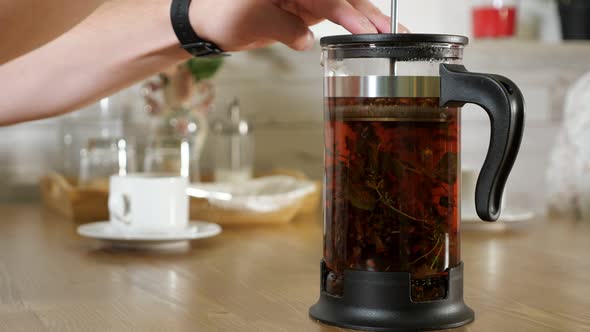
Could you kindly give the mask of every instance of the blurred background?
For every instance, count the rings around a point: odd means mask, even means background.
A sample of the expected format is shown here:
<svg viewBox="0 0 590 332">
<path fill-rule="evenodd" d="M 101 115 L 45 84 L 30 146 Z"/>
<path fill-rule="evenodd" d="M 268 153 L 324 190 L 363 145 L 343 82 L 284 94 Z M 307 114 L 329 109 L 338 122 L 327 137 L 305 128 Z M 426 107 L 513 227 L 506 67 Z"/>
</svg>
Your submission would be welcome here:
<svg viewBox="0 0 590 332">
<path fill-rule="evenodd" d="M 231 109 L 239 109 L 240 121 L 247 121 L 253 148 L 244 147 L 251 154 L 254 169 L 289 168 L 299 170 L 316 180 L 322 177 L 323 123 L 322 100 L 323 75 L 318 44 L 312 51 L 298 53 L 278 44 L 265 49 L 235 54 L 189 84 L 201 110 L 192 115 L 174 113 L 171 119 L 154 111 L 154 103 L 167 106 L 166 89 L 162 87 L 183 73 L 170 72 L 138 84 L 90 106 L 65 116 L 0 129 L 0 200 L 36 199 L 39 195 L 38 185 L 40 177 L 52 171 L 75 177 L 83 176 L 89 162 L 88 149 L 118 143 L 118 139 L 125 138 L 126 149 L 133 154 L 133 169 L 140 170 L 149 166 L 145 155 L 164 123 L 183 123 L 185 133 L 195 139 L 193 158 L 200 174 L 213 173 L 220 161 L 216 161 L 214 135 L 223 131 L 221 123 L 231 118 Z M 414 32 L 465 34 L 473 39 L 464 56 L 465 65 L 472 71 L 492 72 L 511 77 L 523 90 L 527 104 L 527 124 L 522 148 L 507 189 L 508 199 L 542 214 L 547 212 L 551 201 L 567 190 L 580 194 L 580 189 L 566 186 L 568 171 L 552 155 L 555 147 L 568 142 L 558 139 L 567 129 L 561 127 L 567 114 L 565 105 L 570 87 L 590 69 L 590 49 L 588 19 L 589 4 L 584 1 L 528 0 L 499 1 L 495 0 L 414 0 L 400 2 L 401 22 Z M 468 106 L 463 113 L 463 167 L 476 169 L 481 166 L 488 146 L 489 124 L 485 113 L 476 107 Z M 73 22 L 65 22 L 60 18 L 68 11 L 82 14 L 102 1 L 87 1 L 74 8 L 38 7 L 34 10 L 44 10 L 53 29 L 44 29 L 31 23 L 29 44 L 9 51 L 16 55 L 36 46 L 43 35 L 56 35 Z M 327 35 L 345 33 L 338 27 L 329 23 L 322 23 L 314 28 L 317 38 Z M 576 209 L 574 201 L 580 199 L 566 193 L 563 210 Z M 385 0 L 373 0 L 387 13 L 390 2 Z M 198 64 L 207 72 L 208 64 Z M 581 24 L 576 23 L 581 12 Z"/>
</svg>

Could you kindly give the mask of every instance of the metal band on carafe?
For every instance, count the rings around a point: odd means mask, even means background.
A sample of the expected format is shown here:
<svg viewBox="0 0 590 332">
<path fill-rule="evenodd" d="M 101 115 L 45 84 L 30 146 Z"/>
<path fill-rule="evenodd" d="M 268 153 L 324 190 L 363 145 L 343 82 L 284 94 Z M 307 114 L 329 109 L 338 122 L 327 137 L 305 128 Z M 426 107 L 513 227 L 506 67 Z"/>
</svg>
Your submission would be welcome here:
<svg viewBox="0 0 590 332">
<path fill-rule="evenodd" d="M 440 97 L 440 78 L 435 76 L 335 76 L 330 77 L 326 77 L 324 88 L 326 97 L 349 97 L 372 98 L 436 98 Z"/>
</svg>

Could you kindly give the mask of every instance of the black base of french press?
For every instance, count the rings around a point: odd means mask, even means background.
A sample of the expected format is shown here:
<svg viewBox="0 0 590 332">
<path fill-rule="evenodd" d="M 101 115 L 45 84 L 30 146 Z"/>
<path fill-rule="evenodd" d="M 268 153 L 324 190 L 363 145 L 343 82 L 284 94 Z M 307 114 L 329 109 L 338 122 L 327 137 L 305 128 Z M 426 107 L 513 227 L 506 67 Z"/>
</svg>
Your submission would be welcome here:
<svg viewBox="0 0 590 332">
<path fill-rule="evenodd" d="M 425 302 L 412 302 L 410 294 L 411 290 L 410 274 L 402 272 L 372 272 L 345 270 L 344 275 L 344 292 L 342 297 L 333 296 L 325 292 L 324 283 L 327 272 L 324 262 L 322 262 L 322 291 L 318 302 L 310 308 L 309 313 L 310 317 L 323 323 L 339 327 L 359 330 L 397 332 L 426 331 L 454 328 L 470 323 L 474 320 L 474 312 L 463 301 L 463 263 L 449 270 L 447 295 L 444 300 Z"/>
</svg>

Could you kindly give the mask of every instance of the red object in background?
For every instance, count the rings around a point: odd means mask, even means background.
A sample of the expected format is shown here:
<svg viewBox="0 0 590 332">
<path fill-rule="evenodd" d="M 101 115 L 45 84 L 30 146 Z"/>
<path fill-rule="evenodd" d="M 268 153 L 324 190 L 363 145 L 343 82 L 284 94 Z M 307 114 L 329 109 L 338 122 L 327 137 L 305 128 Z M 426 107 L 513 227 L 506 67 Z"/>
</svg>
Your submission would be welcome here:
<svg viewBox="0 0 590 332">
<path fill-rule="evenodd" d="M 493 38 L 502 37 L 509 37 L 514 35 L 516 22 L 516 6 L 510 6 L 497 8 L 490 6 L 486 6 L 484 7 L 475 7 L 472 12 L 473 16 L 473 33 L 476 38 L 482 38 L 489 37 Z"/>
</svg>

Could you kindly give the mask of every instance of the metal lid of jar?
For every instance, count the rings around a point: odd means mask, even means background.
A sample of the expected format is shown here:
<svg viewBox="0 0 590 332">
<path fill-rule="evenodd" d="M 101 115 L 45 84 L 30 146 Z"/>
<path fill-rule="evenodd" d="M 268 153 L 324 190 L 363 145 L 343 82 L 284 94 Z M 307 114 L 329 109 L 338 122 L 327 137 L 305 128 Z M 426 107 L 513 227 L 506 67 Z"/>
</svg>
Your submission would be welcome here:
<svg viewBox="0 0 590 332">
<path fill-rule="evenodd" d="M 333 46 L 347 44 L 374 44 L 421 43 L 446 44 L 455 44 L 459 46 L 466 46 L 469 42 L 468 37 L 458 35 L 436 34 L 367 34 L 345 35 L 339 35 L 323 37 L 320 41 L 321 46 Z"/>
<path fill-rule="evenodd" d="M 334 76 L 325 78 L 324 92 L 326 96 L 333 97 L 377 98 L 385 98 L 389 97 L 398 98 L 415 98 L 419 97 L 426 98 L 436 98 L 440 97 L 440 77 L 416 76 Z"/>
</svg>

